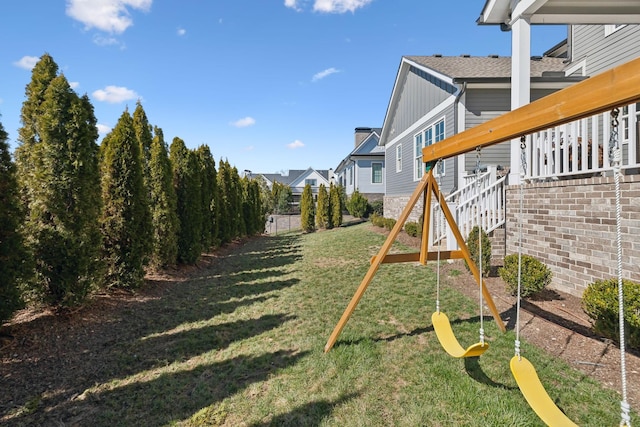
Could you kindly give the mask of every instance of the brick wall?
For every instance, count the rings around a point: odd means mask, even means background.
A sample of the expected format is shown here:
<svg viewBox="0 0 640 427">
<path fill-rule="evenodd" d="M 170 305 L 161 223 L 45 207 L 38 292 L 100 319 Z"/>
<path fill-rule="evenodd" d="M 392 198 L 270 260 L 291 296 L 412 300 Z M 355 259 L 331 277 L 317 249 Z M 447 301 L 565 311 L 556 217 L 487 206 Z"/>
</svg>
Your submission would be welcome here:
<svg viewBox="0 0 640 427">
<path fill-rule="evenodd" d="M 523 253 L 536 257 L 547 265 L 554 272 L 551 287 L 579 296 L 588 284 L 596 280 L 617 277 L 615 202 L 614 177 L 598 177 L 594 178 L 531 184 L 524 185 L 523 213 L 519 214 L 519 186 L 508 186 L 507 193 L 506 254 L 517 253 L 518 233 L 516 217 L 522 221 Z M 622 205 L 623 277 L 640 283 L 640 175 L 628 175 L 621 178 Z"/>
</svg>

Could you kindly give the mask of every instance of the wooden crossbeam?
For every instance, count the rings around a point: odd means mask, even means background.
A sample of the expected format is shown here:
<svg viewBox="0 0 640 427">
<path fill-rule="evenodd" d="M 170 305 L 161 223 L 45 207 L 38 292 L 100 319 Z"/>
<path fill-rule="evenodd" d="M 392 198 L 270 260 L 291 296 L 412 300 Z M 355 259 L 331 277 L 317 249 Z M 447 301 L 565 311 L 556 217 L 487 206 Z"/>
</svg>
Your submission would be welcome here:
<svg viewBox="0 0 640 427">
<path fill-rule="evenodd" d="M 388 254 L 380 261 L 384 264 L 389 263 L 416 262 L 421 262 L 421 252 L 412 252 L 414 253 Z M 451 251 L 440 251 L 440 260 L 457 259 L 463 259 L 464 257 L 461 250 L 455 250 Z M 438 261 L 438 252 L 428 252 L 425 260 L 432 261 Z M 370 262 L 372 263 L 376 260 L 376 256 L 372 257 Z"/>
</svg>

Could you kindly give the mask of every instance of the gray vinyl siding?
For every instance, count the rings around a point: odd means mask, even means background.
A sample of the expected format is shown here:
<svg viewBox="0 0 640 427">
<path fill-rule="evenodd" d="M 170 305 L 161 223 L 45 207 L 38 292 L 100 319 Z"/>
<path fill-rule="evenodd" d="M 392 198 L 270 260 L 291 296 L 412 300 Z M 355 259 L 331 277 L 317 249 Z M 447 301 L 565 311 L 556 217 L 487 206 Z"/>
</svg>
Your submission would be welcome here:
<svg viewBox="0 0 640 427">
<path fill-rule="evenodd" d="M 391 148 L 386 150 L 385 155 L 385 165 L 387 165 L 387 172 L 385 173 L 386 183 L 386 196 L 399 196 L 411 194 L 417 185 L 417 181 L 414 181 L 414 135 L 412 132 L 394 144 Z M 454 126 L 453 105 L 445 109 L 442 115 L 438 115 L 430 122 L 426 124 L 422 129 L 435 123 L 444 117 L 445 121 L 445 139 L 453 135 Z M 445 175 L 442 180 L 442 191 L 446 193 L 450 191 L 453 186 L 454 178 L 454 163 L 453 159 L 448 159 L 445 163 L 446 170 Z M 395 169 L 396 161 L 396 144 L 402 144 L 402 171 L 397 174 Z M 393 165 L 390 169 L 388 165 Z"/>
<path fill-rule="evenodd" d="M 571 27 L 572 35 L 572 62 L 580 61 L 586 57 L 586 74 L 592 76 L 611 68 L 627 62 L 640 56 L 640 25 L 628 25 L 605 37 L 604 25 L 576 25 Z"/>
<path fill-rule="evenodd" d="M 465 104 L 466 108 L 465 117 L 466 129 L 472 128 L 487 121 L 502 115 L 510 110 L 510 89 L 507 88 L 503 89 L 471 89 L 467 91 Z M 498 165 L 507 166 L 510 161 L 510 142 L 500 144 L 485 148 L 481 150 L 481 166 Z M 475 152 L 470 152 L 465 157 L 465 170 L 471 172 L 476 168 L 477 160 Z"/>
<path fill-rule="evenodd" d="M 373 159 L 363 159 L 357 160 L 358 169 L 357 184 L 357 190 L 361 193 L 384 193 L 385 167 L 385 162 L 383 157 Z M 382 163 L 382 174 L 383 178 L 382 183 L 372 183 L 372 163 Z"/>
<path fill-rule="evenodd" d="M 400 95 L 390 129 L 394 129 L 396 135 L 401 133 L 422 117 L 429 111 L 451 96 L 447 89 L 450 89 L 426 80 L 418 74 L 419 70 L 411 67 L 401 87 L 395 89 L 400 91 Z"/>
<path fill-rule="evenodd" d="M 465 103 L 466 108 L 465 117 L 466 129 L 472 128 L 487 121 L 500 116 L 510 110 L 510 89 L 507 88 L 503 89 L 471 89 L 467 91 Z M 492 165 L 510 167 L 510 141 L 481 149 L 481 166 Z M 465 170 L 471 172 L 476 168 L 477 160 L 475 152 L 470 152 L 465 158 Z M 543 90 L 537 89 L 531 91 L 531 101 L 534 101 L 554 92 L 554 90 Z"/>
</svg>

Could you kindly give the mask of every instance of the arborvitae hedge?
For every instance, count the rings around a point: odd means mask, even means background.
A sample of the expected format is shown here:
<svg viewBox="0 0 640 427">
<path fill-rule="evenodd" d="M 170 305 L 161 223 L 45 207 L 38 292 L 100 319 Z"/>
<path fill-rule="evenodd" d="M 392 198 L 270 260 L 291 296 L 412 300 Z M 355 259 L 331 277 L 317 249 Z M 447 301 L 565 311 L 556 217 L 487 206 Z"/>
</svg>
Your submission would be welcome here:
<svg viewBox="0 0 640 427">
<path fill-rule="evenodd" d="M 201 237 L 201 243 L 204 250 L 206 250 L 213 246 L 217 238 L 216 233 L 216 212 L 214 209 L 217 190 L 217 173 L 215 165 L 215 161 L 208 146 L 202 144 L 196 151 L 196 155 L 198 162 L 199 173 L 201 184 L 201 207 L 203 223 Z"/>
<path fill-rule="evenodd" d="M 103 255 L 107 268 L 104 280 L 105 285 L 109 287 L 136 288 L 142 284 L 145 272 L 144 267 L 148 262 L 152 247 L 151 242 L 152 228 L 147 193 L 144 186 L 142 164 L 139 141 L 136 136 L 132 118 L 126 110 L 121 116 L 116 126 L 104 139 L 101 146 L 102 195 L 104 206 L 101 223 L 103 238 Z"/>
<path fill-rule="evenodd" d="M 156 127 L 154 131 L 155 135 L 150 148 L 149 171 L 149 178 L 150 204 L 153 234 L 153 246 L 151 254 L 150 265 L 156 269 L 176 264 L 177 259 L 177 243 L 179 228 L 179 220 L 177 214 L 177 200 L 173 182 L 173 172 L 162 130 Z"/>
<path fill-rule="evenodd" d="M 25 257 L 25 252 L 22 239 L 18 229 L 22 219 L 19 205 L 18 188 L 15 174 L 16 169 L 11 159 L 7 142 L 8 136 L 0 122 L 0 325 L 12 315 L 15 310 L 21 307 L 21 296 L 18 288 L 17 281 L 23 272 L 23 265 Z"/>
<path fill-rule="evenodd" d="M 26 215 L 23 224 L 23 232 L 34 261 L 34 268 L 27 281 L 30 291 L 36 296 L 55 305 L 76 305 L 84 299 L 94 283 L 99 270 L 97 262 L 100 237 L 98 230 L 98 217 L 100 206 L 96 140 L 97 136 L 96 121 L 91 104 L 86 96 L 79 98 L 63 75 L 52 77 L 58 68 L 49 55 L 45 55 L 34 68 L 31 82 L 27 87 L 27 99 L 23 105 L 22 113 L 23 127 L 20 131 L 20 145 L 16 151 L 18 174 Z"/>
<path fill-rule="evenodd" d="M 330 209 L 329 198 L 325 185 L 321 184 L 318 191 L 317 210 L 315 219 L 316 227 L 320 229 L 325 228 L 331 228 L 331 222 Z"/>
<path fill-rule="evenodd" d="M 301 211 L 301 226 L 304 232 L 309 232 L 314 231 L 315 221 L 315 207 L 312 190 L 310 185 L 306 184 L 303 191 L 301 199 L 300 207 Z"/>
<path fill-rule="evenodd" d="M 180 224 L 180 230 L 178 236 L 178 261 L 187 264 L 193 264 L 198 260 L 202 250 L 202 241 L 201 237 L 203 220 L 202 215 L 202 209 L 201 182 L 196 154 L 188 149 L 182 139 L 175 137 L 170 147 L 170 158 L 173 169 L 173 179 L 177 200 L 177 212 Z"/>
<path fill-rule="evenodd" d="M 331 182 L 329 194 L 330 200 L 330 207 L 331 223 L 332 227 L 338 227 L 342 225 L 344 205 L 342 195 L 342 187 L 335 185 Z"/>
</svg>

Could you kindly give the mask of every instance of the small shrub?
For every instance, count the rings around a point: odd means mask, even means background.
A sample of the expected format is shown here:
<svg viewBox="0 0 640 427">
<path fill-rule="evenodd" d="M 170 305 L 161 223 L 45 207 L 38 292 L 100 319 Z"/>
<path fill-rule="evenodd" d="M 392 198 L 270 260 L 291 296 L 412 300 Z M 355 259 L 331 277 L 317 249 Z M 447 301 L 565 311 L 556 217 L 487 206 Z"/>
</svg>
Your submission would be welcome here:
<svg viewBox="0 0 640 427">
<path fill-rule="evenodd" d="M 418 223 L 416 222 L 406 222 L 404 227 L 405 231 L 409 236 L 413 237 L 417 237 L 418 235 Z"/>
<path fill-rule="evenodd" d="M 384 210 L 383 201 L 381 200 L 374 200 L 374 201 L 370 203 L 370 212 L 373 214 L 377 214 L 381 216 L 385 215 L 384 214 Z"/>
<path fill-rule="evenodd" d="M 582 308 L 590 318 L 595 332 L 618 343 L 619 343 L 619 317 L 618 294 L 618 282 L 616 277 L 608 280 L 601 280 L 590 284 L 584 292 L 582 298 Z M 625 328 L 625 334 L 628 347 L 636 349 L 640 348 L 640 284 L 623 279 L 623 293 Z"/>
<path fill-rule="evenodd" d="M 491 268 L 491 243 L 486 233 L 482 229 L 482 269 L 483 275 L 489 275 Z M 478 234 L 479 226 L 474 226 L 468 236 L 466 243 L 472 259 L 480 269 L 479 262 L 479 255 Z M 469 267 L 465 259 L 465 265 L 469 271 Z"/>
<path fill-rule="evenodd" d="M 370 218 L 371 221 L 374 226 L 380 227 L 384 227 L 384 217 L 376 214 L 373 214 Z"/>
<path fill-rule="evenodd" d="M 356 189 L 352 194 L 347 203 L 347 209 L 350 214 L 351 215 L 357 218 L 364 218 L 367 213 L 369 204 L 367 198 L 363 195 Z"/>
<path fill-rule="evenodd" d="M 551 270 L 543 263 L 532 256 L 522 254 L 521 281 L 521 296 L 525 298 L 539 292 L 543 289 L 551 282 L 552 276 Z M 504 266 L 498 270 L 500 277 L 506 282 L 508 291 L 513 295 L 517 295 L 518 263 L 518 254 L 513 254 L 505 257 L 504 262 Z"/>
<path fill-rule="evenodd" d="M 392 230 L 395 225 L 397 221 L 395 219 L 391 218 L 385 218 L 384 221 L 384 227 L 388 230 Z"/>
</svg>

